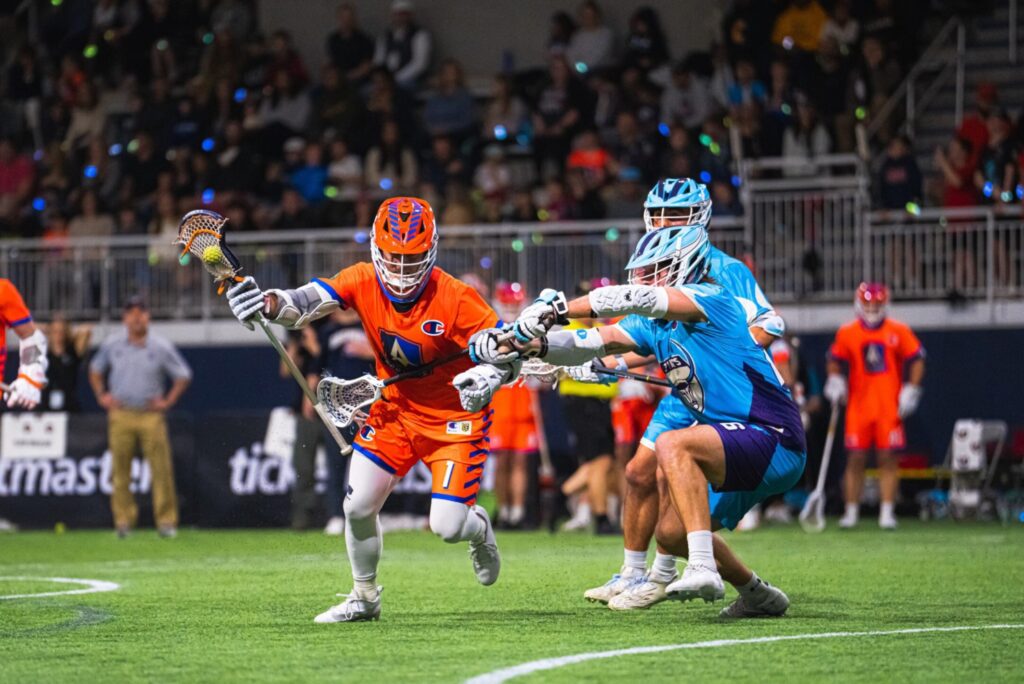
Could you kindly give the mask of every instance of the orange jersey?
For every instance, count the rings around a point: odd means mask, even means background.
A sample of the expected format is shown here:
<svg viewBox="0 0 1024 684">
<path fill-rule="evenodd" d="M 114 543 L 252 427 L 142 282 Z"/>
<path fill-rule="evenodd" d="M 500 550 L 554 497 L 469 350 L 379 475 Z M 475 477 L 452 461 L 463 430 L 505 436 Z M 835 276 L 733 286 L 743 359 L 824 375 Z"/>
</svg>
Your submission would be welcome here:
<svg viewBox="0 0 1024 684">
<path fill-rule="evenodd" d="M 6 329 L 19 326 L 32 321 L 32 317 L 15 285 L 9 280 L 5 278 L 0 278 L 0 379 L 2 379 L 5 366 L 7 353 L 6 344 Z"/>
<path fill-rule="evenodd" d="M 495 418 L 499 423 L 512 422 L 528 422 L 532 424 L 534 420 L 532 408 L 532 391 L 522 382 L 517 382 L 500 388 L 494 395 L 491 402 L 491 407 L 495 413 Z"/>
<path fill-rule="evenodd" d="M 344 269 L 332 278 L 314 279 L 345 307 L 356 311 L 375 355 L 377 377 L 385 379 L 465 349 L 471 336 L 477 331 L 497 325 L 498 317 L 475 290 L 438 268 L 434 268 L 422 293 L 407 311 L 399 312 L 382 291 L 372 264 L 363 262 Z M 446 423 L 470 420 L 479 415 L 466 412 L 461 406 L 457 391 L 451 386 L 454 376 L 474 365 L 467 356 L 439 367 L 425 377 L 406 380 L 386 388 L 382 396 L 402 410 L 414 413 L 418 422 Z"/>
<path fill-rule="evenodd" d="M 906 324 L 887 318 L 876 328 L 869 328 L 858 319 L 839 328 L 830 351 L 832 357 L 849 365 L 849 404 L 853 412 L 873 416 L 896 416 L 899 392 L 903 383 L 904 366 L 908 361 L 924 353 L 921 343 Z"/>
</svg>

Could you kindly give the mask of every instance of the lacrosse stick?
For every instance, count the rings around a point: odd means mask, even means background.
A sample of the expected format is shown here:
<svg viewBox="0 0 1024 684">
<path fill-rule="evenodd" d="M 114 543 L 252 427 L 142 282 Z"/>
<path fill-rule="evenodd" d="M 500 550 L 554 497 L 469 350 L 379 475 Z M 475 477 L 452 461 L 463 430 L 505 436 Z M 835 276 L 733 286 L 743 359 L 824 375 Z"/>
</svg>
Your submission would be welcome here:
<svg viewBox="0 0 1024 684">
<path fill-rule="evenodd" d="M 215 212 L 204 210 L 194 210 L 184 216 L 179 226 L 178 238 L 175 244 L 183 245 L 180 261 L 187 263 L 184 258 L 187 253 L 199 258 L 208 272 L 212 275 L 221 295 L 229 282 L 239 282 L 244 279 L 237 274 L 242 268 L 238 259 L 227 246 L 223 230 L 227 219 Z M 262 315 L 257 313 L 251 320 L 260 327 L 310 402 L 344 455 L 351 453 L 351 447 L 328 416 L 315 393 L 310 388 L 306 379 L 287 352 Z"/>
<path fill-rule="evenodd" d="M 547 384 L 551 384 L 568 377 L 564 366 L 557 366 L 545 363 L 539 359 L 531 359 L 524 362 L 521 372 L 523 376 L 535 377 Z M 675 387 L 669 380 L 655 376 L 630 372 L 600 365 L 593 363 L 592 368 L 597 373 L 626 379 L 630 379 L 672 389 Z"/>
<path fill-rule="evenodd" d="M 833 403 L 831 407 L 828 429 L 816 486 L 808 498 L 799 515 L 799 521 L 805 532 L 822 532 L 825 528 L 825 522 L 824 511 L 826 500 L 824 492 L 839 412 L 837 404 Z"/>
<path fill-rule="evenodd" d="M 358 414 L 364 412 L 374 403 L 380 399 L 385 388 L 398 382 L 425 376 L 438 367 L 452 362 L 468 355 L 469 349 L 464 349 L 458 352 L 438 359 L 383 380 L 368 374 L 349 380 L 329 376 L 322 378 L 317 387 L 317 393 L 319 400 L 333 424 L 339 428 L 344 428 L 351 424 Z M 509 333 L 499 338 L 499 343 L 512 339 L 513 334 Z"/>
</svg>

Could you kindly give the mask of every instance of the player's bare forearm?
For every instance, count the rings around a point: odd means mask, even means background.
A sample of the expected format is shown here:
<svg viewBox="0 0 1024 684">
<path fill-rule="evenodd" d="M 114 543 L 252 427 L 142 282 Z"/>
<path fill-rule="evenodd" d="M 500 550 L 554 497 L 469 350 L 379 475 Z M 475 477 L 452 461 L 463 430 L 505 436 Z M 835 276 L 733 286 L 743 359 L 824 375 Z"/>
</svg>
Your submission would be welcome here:
<svg viewBox="0 0 1024 684">
<path fill-rule="evenodd" d="M 623 363 L 629 368 L 635 368 L 647 366 L 655 361 L 655 357 L 651 356 L 644 356 L 633 352 L 629 352 L 624 354 L 607 356 L 601 360 L 605 366 L 612 367 L 617 367 L 620 357 Z"/>
<path fill-rule="evenodd" d="M 827 362 L 826 366 L 828 375 L 841 374 L 842 370 L 840 364 L 835 360 L 830 358 Z"/>
<path fill-rule="evenodd" d="M 920 386 L 923 381 L 925 373 L 925 362 L 923 358 L 918 357 L 911 362 L 908 373 L 908 382 L 911 384 Z"/>
</svg>

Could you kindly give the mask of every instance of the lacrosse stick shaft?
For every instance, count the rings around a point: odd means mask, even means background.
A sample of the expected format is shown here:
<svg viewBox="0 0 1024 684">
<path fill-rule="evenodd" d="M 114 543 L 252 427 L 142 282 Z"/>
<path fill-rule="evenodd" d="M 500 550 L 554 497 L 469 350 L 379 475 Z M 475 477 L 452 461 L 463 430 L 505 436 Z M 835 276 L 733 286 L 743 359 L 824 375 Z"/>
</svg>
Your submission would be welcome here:
<svg viewBox="0 0 1024 684">
<path fill-rule="evenodd" d="M 674 386 L 669 380 L 650 375 L 640 374 L 608 367 L 600 366 L 595 363 L 592 367 L 594 371 L 600 374 L 608 375 L 626 379 L 630 379 L 663 387 L 674 388 Z"/>
<path fill-rule="evenodd" d="M 382 385 L 385 387 L 404 380 L 421 377 L 427 374 L 438 367 L 442 366 L 464 357 L 470 353 L 468 348 L 447 356 L 432 361 L 422 366 L 405 371 L 382 381 Z M 513 335 L 511 332 L 497 339 L 499 344 L 503 343 L 512 339 Z"/>
<path fill-rule="evenodd" d="M 830 460 L 831 453 L 837 429 L 837 424 L 839 412 L 837 404 L 832 403 L 827 434 L 825 443 L 822 454 L 821 464 L 819 470 L 818 480 L 814 492 L 820 495 L 824 492 Z"/>
<path fill-rule="evenodd" d="M 261 328 L 287 368 L 302 390 L 304 395 L 311 403 L 323 423 L 332 437 L 337 443 L 343 454 L 349 453 L 351 447 L 324 410 L 316 394 L 309 386 L 307 380 L 271 329 L 265 319 L 260 315 L 253 319 L 256 323 Z"/>
</svg>

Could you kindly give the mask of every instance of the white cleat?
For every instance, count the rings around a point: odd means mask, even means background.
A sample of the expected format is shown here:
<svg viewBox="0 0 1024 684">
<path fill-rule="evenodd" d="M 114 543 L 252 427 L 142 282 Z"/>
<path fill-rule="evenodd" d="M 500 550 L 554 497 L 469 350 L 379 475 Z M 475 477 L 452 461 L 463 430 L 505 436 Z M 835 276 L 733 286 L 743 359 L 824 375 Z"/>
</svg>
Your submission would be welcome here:
<svg viewBox="0 0 1024 684">
<path fill-rule="evenodd" d="M 779 589 L 762 580 L 762 585 L 756 596 L 739 596 L 728 606 L 721 611 L 719 617 L 726 618 L 778 617 L 785 613 L 789 605 L 789 600 L 786 594 Z"/>
<path fill-rule="evenodd" d="M 589 516 L 574 516 L 562 525 L 561 530 L 567 532 L 576 532 L 589 530 L 592 524 Z"/>
<path fill-rule="evenodd" d="M 492 524 L 485 509 L 478 505 L 474 505 L 471 512 L 481 517 L 486 525 L 484 541 L 468 544 L 475 574 L 480 584 L 487 586 L 494 584 L 497 580 L 500 572 L 501 560 Z"/>
<path fill-rule="evenodd" d="M 894 515 L 880 515 L 878 523 L 880 528 L 883 530 L 896 530 L 898 526 L 897 520 Z"/>
<path fill-rule="evenodd" d="M 760 527 L 761 519 L 761 514 L 760 505 L 755 505 L 741 518 L 736 528 L 737 531 L 754 531 Z"/>
<path fill-rule="evenodd" d="M 646 571 L 623 565 L 619 573 L 613 575 L 609 581 L 602 585 L 585 591 L 584 596 L 587 601 L 608 604 L 612 599 L 633 586 L 645 581 Z"/>
<path fill-rule="evenodd" d="M 682 577 L 673 582 L 666 587 L 667 598 L 684 601 L 701 598 L 706 602 L 710 602 L 723 599 L 725 594 L 724 583 L 716 568 L 706 566 L 700 563 L 688 563 L 684 569 Z"/>
<path fill-rule="evenodd" d="M 608 607 L 613 610 L 623 611 L 647 609 L 668 599 L 666 587 L 678 578 L 678 573 L 668 580 L 661 581 L 654 579 L 649 575 L 643 578 L 643 581 L 632 585 L 608 601 Z"/>
<path fill-rule="evenodd" d="M 324 534 L 328 536 L 341 536 L 344 532 L 344 518 L 340 516 L 334 516 L 329 519 L 324 529 Z"/>
<path fill-rule="evenodd" d="M 839 529 L 852 529 L 857 526 L 859 521 L 857 516 L 855 516 L 844 514 L 838 522 Z"/>
<path fill-rule="evenodd" d="M 381 595 L 382 587 L 378 586 L 373 597 L 367 597 L 360 594 L 354 589 L 351 594 L 337 594 L 346 598 L 343 602 L 332 607 L 315 617 L 314 622 L 320 624 L 346 622 L 369 621 L 378 620 L 381 613 Z"/>
</svg>

